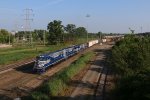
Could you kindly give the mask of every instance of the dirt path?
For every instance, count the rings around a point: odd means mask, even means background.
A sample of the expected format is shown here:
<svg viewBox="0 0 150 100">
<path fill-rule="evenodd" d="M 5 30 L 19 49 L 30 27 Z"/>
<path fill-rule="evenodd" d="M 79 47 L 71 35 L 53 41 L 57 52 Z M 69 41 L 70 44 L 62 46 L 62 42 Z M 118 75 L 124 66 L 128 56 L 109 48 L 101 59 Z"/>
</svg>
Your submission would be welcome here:
<svg viewBox="0 0 150 100">
<path fill-rule="evenodd" d="M 104 45 L 97 48 L 97 50 L 95 51 L 99 53 L 97 57 L 96 58 L 95 62 L 92 64 L 90 68 L 84 76 L 80 82 L 77 83 L 79 83 L 71 95 L 69 100 L 102 100 L 102 93 L 103 95 L 104 87 L 103 89 L 105 82 L 106 84 L 106 80 L 107 76 L 106 78 L 108 71 L 108 69 L 106 65 L 106 62 L 105 57 L 106 59 L 107 52 L 112 46 L 113 45 Z"/>
<path fill-rule="evenodd" d="M 15 68 L 11 70 L 0 74 L 0 100 L 8 100 L 10 98 L 16 98 L 16 97 L 24 95 L 29 92 L 30 94 L 30 90 L 31 90 L 37 87 L 43 83 L 43 82 L 47 80 L 53 75 L 59 71 L 62 70 L 69 65 L 74 61 L 80 57 L 82 53 L 89 52 L 89 51 L 97 49 L 99 46 L 100 45 L 96 45 L 92 47 L 85 50 L 86 51 L 81 52 L 78 54 L 72 57 L 67 60 L 60 63 L 54 66 L 48 70 L 47 71 L 47 72 L 42 75 L 32 74 L 32 70 L 33 64 L 28 65 L 20 67 L 21 68 Z"/>
</svg>

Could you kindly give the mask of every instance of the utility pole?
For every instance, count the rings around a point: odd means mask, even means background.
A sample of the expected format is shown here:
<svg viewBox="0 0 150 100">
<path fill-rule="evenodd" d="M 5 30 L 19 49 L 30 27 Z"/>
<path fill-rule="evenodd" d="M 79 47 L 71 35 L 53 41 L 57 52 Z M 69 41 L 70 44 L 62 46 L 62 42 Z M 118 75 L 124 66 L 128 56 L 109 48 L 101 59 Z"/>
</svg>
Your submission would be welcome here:
<svg viewBox="0 0 150 100">
<path fill-rule="evenodd" d="M 99 42 L 100 45 L 102 45 L 102 32 L 98 32 Z"/>
<path fill-rule="evenodd" d="M 141 34 L 143 31 L 143 27 L 141 25 Z"/>
<path fill-rule="evenodd" d="M 24 18 L 25 22 L 25 32 L 28 32 L 26 31 L 31 32 L 31 21 L 33 21 L 33 18 L 32 17 L 34 16 L 33 11 L 32 9 L 26 8 L 25 10 L 24 8 L 25 14 L 25 20 Z M 33 46 L 33 45 L 32 41 L 33 43 L 32 38 L 32 33 L 28 34 L 31 35 L 29 37 L 30 45 Z"/>
<path fill-rule="evenodd" d="M 45 38 L 46 30 L 44 30 L 43 38 L 44 40 L 44 47 L 45 45 L 45 40 L 46 36 Z"/>
<path fill-rule="evenodd" d="M 87 39 L 87 43 L 88 41 L 88 37 L 89 39 L 88 34 L 88 21 L 87 23 L 87 37 L 86 35 Z M 86 18 L 89 18 L 91 16 L 88 14 L 87 13 Z"/>
<path fill-rule="evenodd" d="M 11 33 L 9 31 L 9 46 L 10 44 L 10 37 Z"/>
<path fill-rule="evenodd" d="M 16 20 L 14 23 L 14 43 L 18 43 L 19 37 L 19 35 L 17 39 L 16 38 L 16 33 L 18 33 L 18 22 Z"/>
</svg>

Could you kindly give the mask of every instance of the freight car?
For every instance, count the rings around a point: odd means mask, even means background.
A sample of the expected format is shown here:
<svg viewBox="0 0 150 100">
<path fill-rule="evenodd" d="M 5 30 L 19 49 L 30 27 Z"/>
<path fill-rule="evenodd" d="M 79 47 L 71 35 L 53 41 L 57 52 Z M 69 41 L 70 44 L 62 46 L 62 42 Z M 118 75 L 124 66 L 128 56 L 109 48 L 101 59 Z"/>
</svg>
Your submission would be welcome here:
<svg viewBox="0 0 150 100">
<path fill-rule="evenodd" d="M 35 63 L 33 69 L 34 72 L 41 73 L 45 72 L 47 68 L 51 67 L 52 65 L 57 64 L 57 63 L 70 57 L 71 56 L 72 56 L 78 53 L 78 52 L 83 50 L 87 48 L 88 47 L 94 46 L 93 45 L 98 43 L 98 40 L 94 40 L 92 41 L 88 41 L 90 42 L 78 45 L 74 45 L 60 50 L 53 52 L 45 54 L 40 55 L 36 57 Z"/>
</svg>

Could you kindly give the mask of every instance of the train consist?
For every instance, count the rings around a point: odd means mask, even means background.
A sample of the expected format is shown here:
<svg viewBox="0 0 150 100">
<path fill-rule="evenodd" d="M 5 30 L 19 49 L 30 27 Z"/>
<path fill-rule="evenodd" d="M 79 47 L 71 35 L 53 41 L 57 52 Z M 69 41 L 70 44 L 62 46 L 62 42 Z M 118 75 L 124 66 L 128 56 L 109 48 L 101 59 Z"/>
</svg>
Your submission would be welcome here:
<svg viewBox="0 0 150 100">
<path fill-rule="evenodd" d="M 55 64 L 59 63 L 59 62 L 68 58 L 87 48 L 92 46 L 98 43 L 98 40 L 92 40 L 94 41 L 90 41 L 87 43 L 76 45 L 75 45 L 65 48 L 62 49 L 57 51 L 45 54 L 40 55 L 36 57 L 35 63 L 33 69 L 34 72 L 41 73 L 45 72 L 47 68 L 48 68 Z"/>
</svg>

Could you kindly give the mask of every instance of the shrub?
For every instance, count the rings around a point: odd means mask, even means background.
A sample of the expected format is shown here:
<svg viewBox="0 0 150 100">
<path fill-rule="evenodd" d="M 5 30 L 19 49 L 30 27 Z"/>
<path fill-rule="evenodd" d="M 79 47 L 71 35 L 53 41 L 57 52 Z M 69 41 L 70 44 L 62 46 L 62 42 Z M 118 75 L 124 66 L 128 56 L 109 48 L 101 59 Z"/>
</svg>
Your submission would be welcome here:
<svg viewBox="0 0 150 100">
<path fill-rule="evenodd" d="M 50 98 L 46 95 L 40 92 L 36 92 L 32 93 L 32 99 L 35 100 L 50 100 Z"/>
</svg>

